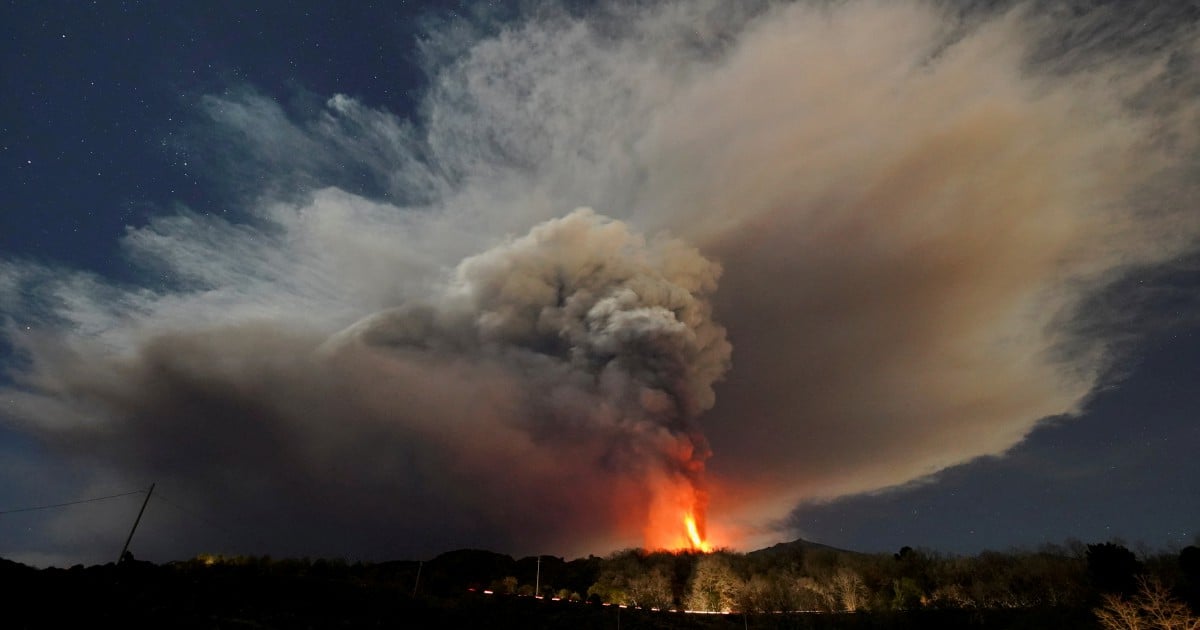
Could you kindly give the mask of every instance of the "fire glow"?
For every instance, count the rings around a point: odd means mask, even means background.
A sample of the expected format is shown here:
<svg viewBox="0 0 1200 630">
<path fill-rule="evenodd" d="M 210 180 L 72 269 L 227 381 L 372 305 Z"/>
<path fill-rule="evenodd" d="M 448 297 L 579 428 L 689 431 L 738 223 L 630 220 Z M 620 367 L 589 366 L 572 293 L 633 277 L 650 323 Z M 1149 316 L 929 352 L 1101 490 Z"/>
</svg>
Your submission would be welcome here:
<svg viewBox="0 0 1200 630">
<path fill-rule="evenodd" d="M 689 513 L 684 515 L 684 521 L 692 550 L 707 553 L 711 551 L 711 547 L 707 541 L 701 536 L 697 527 L 696 520 L 692 514 Z"/>
<path fill-rule="evenodd" d="M 707 493 L 699 488 L 694 480 L 676 476 L 658 478 L 651 486 L 654 490 L 644 532 L 644 544 L 647 549 L 681 551 L 711 552 L 713 548 L 708 531 L 706 513 L 708 505 Z"/>
</svg>

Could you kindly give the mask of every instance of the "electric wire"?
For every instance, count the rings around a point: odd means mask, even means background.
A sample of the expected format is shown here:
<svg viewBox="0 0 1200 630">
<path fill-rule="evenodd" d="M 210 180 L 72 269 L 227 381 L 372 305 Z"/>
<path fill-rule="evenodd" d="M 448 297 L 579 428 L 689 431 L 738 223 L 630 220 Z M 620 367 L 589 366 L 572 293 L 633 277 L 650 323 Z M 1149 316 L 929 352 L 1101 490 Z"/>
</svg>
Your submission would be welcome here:
<svg viewBox="0 0 1200 630">
<path fill-rule="evenodd" d="M 235 539 L 243 537 L 249 532 L 239 532 L 205 517 L 200 511 L 188 507 L 165 496 L 160 492 L 155 492 L 151 498 L 161 501 L 192 518 L 197 520 L 208 526 L 221 531 Z M 53 504 L 0 510 L 0 515 L 46 510 L 114 499 L 122 497 L 145 494 L 147 490 L 135 490 L 121 493 Z M 259 542 L 257 538 L 251 534 L 251 538 Z"/>
<path fill-rule="evenodd" d="M 123 493 L 74 501 L 48 505 L 20 508 L 0 511 L 0 515 L 50 509 L 101 501 L 139 494 L 144 494 L 146 490 L 137 490 Z"/>
</svg>

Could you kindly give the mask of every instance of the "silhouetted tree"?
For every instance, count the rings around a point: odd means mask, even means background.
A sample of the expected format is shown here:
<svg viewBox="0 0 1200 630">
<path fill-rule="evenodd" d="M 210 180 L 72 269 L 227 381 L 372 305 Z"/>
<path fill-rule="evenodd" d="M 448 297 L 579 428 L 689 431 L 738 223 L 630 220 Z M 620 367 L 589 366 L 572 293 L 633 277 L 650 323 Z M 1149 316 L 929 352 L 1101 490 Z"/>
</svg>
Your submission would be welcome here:
<svg viewBox="0 0 1200 630">
<path fill-rule="evenodd" d="M 1086 555 L 1087 571 L 1093 587 L 1102 593 L 1117 593 L 1130 596 L 1137 588 L 1137 577 L 1142 571 L 1141 564 L 1130 550 L 1123 546 L 1110 542 L 1088 545 Z"/>
<path fill-rule="evenodd" d="M 1200 581 L 1200 547 L 1194 546 L 1188 546 L 1181 550 L 1178 557 L 1179 565 L 1180 570 L 1187 579 L 1192 580 Z"/>
<path fill-rule="evenodd" d="M 1179 592 L 1186 602 L 1196 611 L 1200 612 L 1200 547 L 1194 546 L 1188 546 L 1181 550 L 1178 556 L 1178 564 L 1182 578 L 1179 585 Z"/>
</svg>

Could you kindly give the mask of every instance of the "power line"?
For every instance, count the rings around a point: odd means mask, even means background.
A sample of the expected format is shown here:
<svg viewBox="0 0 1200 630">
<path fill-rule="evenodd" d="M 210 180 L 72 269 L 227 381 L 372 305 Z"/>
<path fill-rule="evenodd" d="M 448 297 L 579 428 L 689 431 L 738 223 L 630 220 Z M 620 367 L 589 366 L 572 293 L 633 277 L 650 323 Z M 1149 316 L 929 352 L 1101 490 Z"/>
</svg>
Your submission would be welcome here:
<svg viewBox="0 0 1200 630">
<path fill-rule="evenodd" d="M 245 537 L 248 533 L 250 538 L 261 545 L 262 541 L 256 536 L 245 531 L 240 532 L 206 517 L 201 511 L 182 504 L 165 496 L 160 492 L 154 492 L 153 498 L 162 502 L 196 520 L 212 528 L 223 532 L 234 540 Z M 0 515 L 19 513 L 51 509 L 102 501 L 129 496 L 147 494 L 147 490 L 135 490 L 127 492 L 60 503 L 3 510 L 0 510 Z"/>
<path fill-rule="evenodd" d="M 123 493 L 68 502 L 56 504 L 21 508 L 0 511 L 0 515 L 41 510 L 63 507 L 86 503 L 95 502 L 132 495 L 145 493 L 145 490 L 137 490 Z"/>
<path fill-rule="evenodd" d="M 154 492 L 153 485 L 149 493 L 145 490 L 138 490 L 53 504 L 26 507 L 4 510 L 0 510 L 0 515 L 12 514 L 65 507 L 108 500 L 135 495 L 147 495 L 126 543 L 126 550 L 140 520 L 148 502 L 151 497 L 169 506 L 191 518 L 225 534 L 230 542 L 242 539 L 249 538 L 259 545 L 264 546 L 263 541 L 253 534 L 247 531 L 237 531 L 214 520 L 205 516 L 201 510 L 197 510 L 165 496 L 160 492 Z"/>
</svg>

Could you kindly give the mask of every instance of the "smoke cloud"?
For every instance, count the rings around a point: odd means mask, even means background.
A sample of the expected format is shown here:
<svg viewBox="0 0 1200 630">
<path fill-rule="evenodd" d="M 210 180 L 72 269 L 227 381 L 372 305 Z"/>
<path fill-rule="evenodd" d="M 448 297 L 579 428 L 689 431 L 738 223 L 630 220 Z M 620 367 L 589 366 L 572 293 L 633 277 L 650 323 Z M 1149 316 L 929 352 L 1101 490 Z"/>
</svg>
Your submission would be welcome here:
<svg viewBox="0 0 1200 630">
<path fill-rule="evenodd" d="M 749 545 L 782 535 L 771 527 L 799 503 L 889 488 L 978 457 L 1004 453 L 1047 417 L 1074 413 L 1106 376 L 1117 356 L 1111 331 L 1085 323 L 1081 306 L 1131 274 L 1152 272 L 1196 251 L 1196 21 L 1184 5 L 1085 7 L 1071 2 L 944 9 L 933 3 L 860 1 L 730 7 L 725 3 L 675 3 L 574 12 L 548 7 L 500 28 L 460 24 L 422 40 L 431 80 L 419 117 L 405 119 L 338 94 L 315 119 L 300 118 L 253 91 L 203 99 L 214 139 L 209 166 L 224 186 L 266 181 L 236 220 L 182 212 L 130 229 L 122 242 L 131 260 L 164 282 L 139 288 L 18 261 L 0 262 L 0 290 L 9 309 L 5 337 L 17 356 L 3 421 L 93 465 L 104 479 L 148 479 L 270 542 L 237 540 L 247 551 L 388 557 L 476 545 L 516 552 L 589 553 L 632 544 L 661 544 L 675 512 L 709 503 L 709 531 L 717 544 Z M 349 164 L 369 176 L 374 194 L 354 194 L 329 183 L 331 164 Z M 147 534 L 158 554 L 192 553 L 189 541 Z"/>
</svg>

